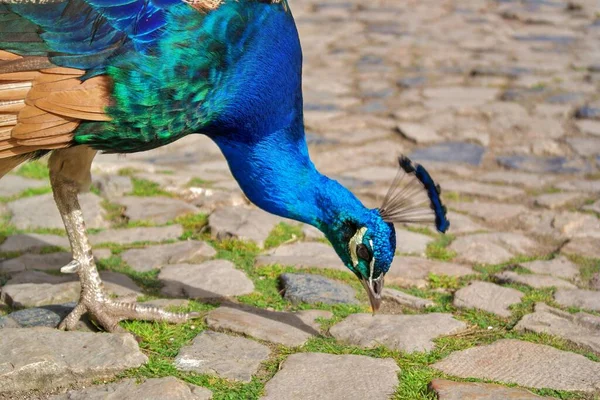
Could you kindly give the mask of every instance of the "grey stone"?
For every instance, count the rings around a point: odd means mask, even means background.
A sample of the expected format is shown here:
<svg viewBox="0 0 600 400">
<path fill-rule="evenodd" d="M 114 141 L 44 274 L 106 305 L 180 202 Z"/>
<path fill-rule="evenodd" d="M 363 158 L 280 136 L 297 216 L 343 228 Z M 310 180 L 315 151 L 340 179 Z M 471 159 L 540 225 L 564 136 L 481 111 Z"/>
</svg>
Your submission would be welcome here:
<svg viewBox="0 0 600 400">
<path fill-rule="evenodd" d="M 345 172 L 339 180 L 342 182 L 348 178 L 357 182 L 364 182 L 368 185 L 379 182 L 384 182 L 386 185 L 394 179 L 398 173 L 398 168 L 387 166 L 367 166 Z"/>
<path fill-rule="evenodd" d="M 596 216 L 585 213 L 581 213 L 564 211 L 557 214 L 552 222 L 553 228 L 557 230 L 562 235 L 569 238 L 579 237 L 588 238 L 592 237 L 596 238 L 600 238 L 600 220 Z"/>
<path fill-rule="evenodd" d="M 434 379 L 429 385 L 429 389 L 437 395 L 438 400 L 525 400 L 548 399 L 551 398 L 538 396 L 529 391 L 519 388 L 511 388 L 495 384 L 476 382 L 458 382 L 442 379 Z"/>
<path fill-rule="evenodd" d="M 275 226 L 285 220 L 261 210 L 252 208 L 231 207 L 218 210 L 209 216 L 209 224 L 212 236 L 221 239 L 233 237 L 238 239 L 254 241 L 261 247 Z"/>
<path fill-rule="evenodd" d="M 70 248 L 69 242 L 67 238 L 62 236 L 30 233 L 20 234 L 9 236 L 0 246 L 0 252 L 36 252 L 47 247 L 58 247 L 67 249 Z"/>
<path fill-rule="evenodd" d="M 19 229 L 50 228 L 63 229 L 64 225 L 54 201 L 53 195 L 49 193 L 43 195 L 24 198 L 8 203 L 8 207 L 12 214 L 11 223 Z M 102 200 L 100 197 L 92 193 L 79 194 L 79 200 L 84 216 L 86 227 L 95 229 L 102 228 L 106 228 L 110 225 L 104 218 L 106 211 L 101 207 Z"/>
<path fill-rule="evenodd" d="M 177 239 L 182 236 L 184 231 L 182 225 L 168 225 L 170 226 L 158 227 L 143 227 L 124 229 L 112 229 L 93 234 L 89 236 L 91 243 L 94 245 L 105 243 L 126 244 L 132 244 L 138 242 L 158 242 Z"/>
<path fill-rule="evenodd" d="M 396 228 L 396 236 L 397 240 L 396 251 L 402 254 L 412 254 L 424 256 L 425 255 L 428 244 L 434 241 L 434 238 L 426 235 L 413 232 Z"/>
<path fill-rule="evenodd" d="M 392 358 L 380 359 L 357 355 L 335 355 L 320 353 L 300 353 L 289 356 L 274 377 L 265 385 L 265 394 L 260 400 L 322 400 L 325 393 L 327 400 L 385 400 L 390 398 L 395 391 L 398 384 L 398 374 L 400 370 Z"/>
<path fill-rule="evenodd" d="M 600 258 L 600 239 L 596 238 L 578 238 L 576 237 L 568 242 L 567 244 L 560 249 L 561 253 L 572 255 L 578 255 L 591 258 Z"/>
<path fill-rule="evenodd" d="M 63 252 L 56 252 L 58 253 L 38 254 L 27 254 L 1 262 L 0 263 L 0 273 L 11 274 L 29 270 L 42 270 L 47 271 L 58 270 L 72 261 L 73 257 L 71 253 Z M 96 260 L 109 257 L 111 254 L 110 250 L 106 249 L 100 249 L 92 251 Z"/>
<path fill-rule="evenodd" d="M 594 290 L 599 291 L 600 291 L 600 273 L 598 272 L 594 273 L 593 273 L 589 281 L 589 287 Z"/>
<path fill-rule="evenodd" d="M 483 233 L 459 237 L 450 245 L 450 249 L 458 253 L 460 259 L 475 264 L 498 264 L 506 262 L 518 255 L 529 254 L 534 254 L 538 250 L 539 245 L 531 239 L 519 233 Z"/>
<path fill-rule="evenodd" d="M 233 207 L 248 206 L 249 202 L 239 187 L 232 190 L 229 189 L 223 190 L 216 188 L 189 187 L 187 191 L 184 192 L 184 197 L 192 204 L 198 208 L 201 213 L 212 214 L 216 209 Z"/>
<path fill-rule="evenodd" d="M 409 157 L 415 161 L 423 162 L 430 161 L 449 163 L 463 163 L 477 166 L 481 164 L 485 150 L 482 146 L 469 143 L 459 142 L 447 142 L 434 145 L 426 148 L 418 149 L 412 152 Z"/>
<path fill-rule="evenodd" d="M 410 295 L 401 291 L 389 288 L 385 288 L 382 295 L 383 299 L 387 301 L 392 301 L 398 304 L 409 307 L 417 309 L 424 309 L 435 306 L 435 302 L 423 298 Z"/>
<path fill-rule="evenodd" d="M 455 192 L 468 195 L 484 197 L 499 200 L 506 200 L 521 196 L 525 194 L 524 190 L 510 186 L 503 186 L 487 184 L 464 180 L 447 180 L 443 182 L 442 190 L 448 192 Z"/>
<path fill-rule="evenodd" d="M 190 180 L 190 177 L 187 171 L 184 172 L 176 170 L 178 171 L 170 171 L 166 174 L 162 173 L 150 173 L 144 172 L 140 173 L 136 173 L 136 177 L 145 180 L 158 184 L 160 187 L 169 192 L 178 193 L 182 193 L 182 187 L 185 187 Z"/>
<path fill-rule="evenodd" d="M 49 186 L 49 182 L 46 180 L 38 180 L 26 178 L 15 175 L 7 175 L 2 178 L 2 185 L 0 188 L 0 197 L 9 197 L 20 194 L 22 192 L 28 189 L 45 187 Z"/>
<path fill-rule="evenodd" d="M 536 303 L 534 314 L 528 314 L 523 317 L 515 327 L 515 329 L 548 334 L 561 337 L 581 346 L 600 354 L 600 317 L 580 312 L 576 314 L 572 314 L 550 307 L 543 303 Z"/>
<path fill-rule="evenodd" d="M 582 208 L 585 210 L 592 211 L 598 214 L 600 214 L 600 200 L 599 200 L 595 202 L 595 203 L 587 205 Z"/>
<path fill-rule="evenodd" d="M 576 307 L 596 311 L 600 311 L 600 291 L 577 289 L 558 289 L 554 295 L 555 301 L 559 304 L 566 307 Z"/>
<path fill-rule="evenodd" d="M 302 232 L 306 240 L 317 240 L 322 239 L 325 237 L 323 233 L 318 229 L 310 225 L 306 224 L 302 224 Z"/>
<path fill-rule="evenodd" d="M 268 358 L 270 351 L 268 347 L 252 340 L 248 339 L 210 331 L 204 331 L 195 338 L 190 345 L 181 348 L 174 362 L 176 369 L 184 371 L 191 371 L 201 374 L 215 375 L 224 378 L 246 382 L 250 382 L 253 374 L 257 372 L 261 362 Z"/>
<path fill-rule="evenodd" d="M 514 155 L 510 156 L 503 156 L 497 157 L 497 162 L 501 165 L 508 168 L 535 173 L 568 173 L 585 172 L 589 170 L 589 164 L 576 160 L 569 160 L 563 157 L 558 156 L 552 157 L 543 157 L 527 155 Z"/>
<path fill-rule="evenodd" d="M 276 264 L 301 268 L 326 268 L 344 271 L 348 271 L 333 248 L 327 244 L 316 242 L 299 242 L 294 244 L 284 245 L 267 252 L 265 255 L 258 256 L 256 260 L 256 265 L 261 266 Z"/>
<path fill-rule="evenodd" d="M 242 306 L 235 308 L 228 306 L 222 306 L 208 313 L 206 321 L 209 328 L 216 330 L 227 330 L 247 335 L 263 340 L 288 346 L 301 346 L 309 339 L 320 334 L 320 326 L 314 321 L 318 318 L 331 318 L 333 314 L 327 311 L 312 310 L 296 312 L 282 312 L 270 311 L 252 307 Z"/>
<path fill-rule="evenodd" d="M 448 219 L 451 221 L 450 233 L 457 235 L 469 233 L 482 232 L 487 230 L 487 228 L 480 224 L 474 221 L 470 217 L 450 210 L 447 214 Z"/>
<path fill-rule="evenodd" d="M 349 344 L 370 348 L 383 345 L 391 349 L 398 350 L 409 353 L 416 352 L 425 352 L 433 350 L 435 346 L 432 340 L 441 336 L 457 333 L 466 329 L 468 325 L 454 319 L 451 314 L 431 313 L 422 315 L 389 315 L 353 314 L 331 328 L 330 333 L 336 339 Z"/>
<path fill-rule="evenodd" d="M 31 308 L 15 311 L 4 317 L 0 317 L 0 328 L 20 328 L 43 327 L 56 328 L 61 321 L 73 310 L 76 304 L 74 301 L 70 303 L 49 305 Z M 75 329 L 79 331 L 93 332 L 97 331 L 96 327 L 90 322 L 87 316 L 83 316 L 80 321 L 76 324 Z"/>
<path fill-rule="evenodd" d="M 101 271 L 100 276 L 104 283 L 104 287 L 108 293 L 120 297 L 137 296 L 142 294 L 140 289 L 131 278 L 123 274 L 118 273 L 110 271 Z"/>
<path fill-rule="evenodd" d="M 26 271 L 15 275 L 2 289 L 0 298 L 14 308 L 37 307 L 47 305 L 73 302 L 78 300 L 80 292 L 80 287 L 78 282 L 65 278 L 46 274 L 39 272 Z"/>
<path fill-rule="evenodd" d="M 60 321 L 65 317 L 73 310 L 75 303 L 67 303 L 65 304 L 48 305 L 43 307 L 20 310 L 11 313 L 4 317 L 0 317 L 0 328 L 15 327 L 23 328 L 32 327 L 47 327 L 56 328 Z M 15 323 L 12 326 L 7 324 L 11 323 L 8 319 Z"/>
<path fill-rule="evenodd" d="M 575 117 L 579 119 L 591 119 L 600 120 L 600 108 L 592 105 L 585 105 L 578 108 L 575 113 Z"/>
<path fill-rule="evenodd" d="M 451 277 L 457 277 L 476 274 L 470 267 L 458 264 L 437 261 L 414 257 L 403 257 L 399 256 L 394 258 L 390 269 L 386 275 L 386 283 L 391 284 L 395 284 L 404 287 L 415 286 L 421 288 L 427 287 L 429 274 L 453 276 Z"/>
<path fill-rule="evenodd" d="M 242 295 L 252 293 L 254 289 L 254 283 L 241 271 L 236 269 L 232 262 L 225 260 L 214 260 L 198 264 L 179 264 L 169 265 L 162 268 L 158 278 L 163 285 L 161 293 L 171 297 L 181 297 L 206 299 L 226 297 Z"/>
<path fill-rule="evenodd" d="M 47 390 L 72 385 L 78 382 L 89 382 L 97 379 L 108 378 L 127 369 L 139 367 L 147 361 L 147 357 L 141 353 L 133 336 L 129 334 L 99 334 L 83 332 L 64 332 L 48 328 L 28 328 L 26 329 L 4 329 L 0 335 L 0 393 L 22 392 L 32 390 Z"/>
<path fill-rule="evenodd" d="M 412 141 L 419 144 L 426 143 L 432 143 L 441 141 L 444 139 L 436 132 L 435 128 L 430 127 L 415 123 L 403 122 L 398 125 L 398 130 L 403 136 Z"/>
<path fill-rule="evenodd" d="M 578 288 L 573 284 L 561 279 L 546 275 L 530 274 L 520 274 L 510 271 L 505 271 L 493 276 L 502 283 L 517 283 L 527 285 L 536 288 L 547 288 L 551 287 L 571 289 Z"/>
<path fill-rule="evenodd" d="M 173 400 L 210 400 L 212 397 L 212 392 L 208 389 L 183 382 L 172 376 L 161 378 L 151 378 L 139 383 L 134 379 L 126 379 L 118 382 L 102 385 L 95 385 L 79 390 L 73 390 L 61 395 L 52 396 L 50 400 L 104 400 L 108 399 L 131 400 L 162 400 L 166 399 Z"/>
<path fill-rule="evenodd" d="M 600 180 L 582 180 L 571 179 L 567 180 L 564 180 L 554 185 L 558 189 L 569 191 L 577 191 L 590 193 L 600 193 Z"/>
<path fill-rule="evenodd" d="M 566 239 L 563 235 L 554 225 L 554 221 L 556 217 L 556 212 L 545 210 L 533 210 L 519 216 L 515 225 L 524 231 L 537 236 L 542 236 L 559 241 Z"/>
<path fill-rule="evenodd" d="M 476 178 L 477 179 L 485 182 L 494 183 L 502 183 L 508 185 L 517 185 L 529 188 L 541 188 L 550 184 L 555 181 L 555 177 L 548 175 L 535 174 L 531 173 L 515 171 L 494 171 L 485 173 Z"/>
<path fill-rule="evenodd" d="M 148 247 L 141 249 L 131 249 L 126 251 L 121 254 L 121 258 L 131 267 L 136 271 L 145 272 L 154 269 L 158 269 L 167 264 L 193 263 L 202 261 L 215 256 L 216 252 L 212 247 L 205 242 L 201 241 L 186 241 L 174 243 Z"/>
<path fill-rule="evenodd" d="M 558 278 L 569 279 L 576 279 L 579 275 L 579 270 L 576 264 L 572 263 L 570 260 L 563 256 L 559 256 L 551 260 L 540 260 L 529 262 L 519 264 L 520 266 L 538 274 L 544 274 L 553 276 Z"/>
<path fill-rule="evenodd" d="M 99 190 L 101 195 L 109 199 L 113 199 L 121 197 L 133 191 L 133 184 L 130 177 L 117 175 L 101 175 L 97 177 L 93 176 L 93 183 Z"/>
<path fill-rule="evenodd" d="M 510 305 L 520 303 L 524 294 L 516 289 L 502 287 L 493 283 L 476 281 L 467 286 L 457 291 L 454 296 L 454 306 L 461 308 L 474 308 L 482 310 L 504 317 L 510 317 L 511 313 L 509 309 Z"/>
<path fill-rule="evenodd" d="M 600 136 L 600 121 L 588 120 L 576 120 L 575 123 L 580 132 L 586 134 L 597 136 Z"/>
<path fill-rule="evenodd" d="M 2 289 L 1 298 L 14 308 L 34 307 L 78 301 L 80 292 L 80 285 L 76 276 L 56 276 L 37 271 L 24 271 L 13 276 Z M 141 294 L 141 290 L 128 276 L 110 271 L 102 271 L 100 275 L 108 293 L 121 297 Z"/>
<path fill-rule="evenodd" d="M 164 197 L 136 197 L 132 196 L 115 199 L 114 201 L 126 207 L 124 214 L 130 221 L 150 221 L 159 224 L 164 224 L 186 214 L 194 214 L 199 211 L 196 207 L 181 200 Z"/>
<path fill-rule="evenodd" d="M 287 273 L 280 276 L 285 293 L 284 298 L 290 301 L 294 304 L 304 303 L 347 304 L 357 304 L 358 302 L 355 297 L 356 294 L 353 288 L 340 282 L 317 275 L 309 274 L 297 274 Z"/>
<path fill-rule="evenodd" d="M 474 201 L 474 202 L 451 203 L 449 206 L 456 210 L 468 213 L 470 215 L 480 218 L 489 223 L 501 223 L 516 217 L 521 214 L 528 212 L 528 208 L 520 204 L 495 203 Z"/>
<path fill-rule="evenodd" d="M 424 89 L 424 95 L 426 99 L 426 106 L 430 108 L 465 107 L 470 107 L 479 106 L 484 103 L 490 102 L 497 98 L 500 92 L 497 88 L 451 86 L 449 87 L 432 87 Z"/>
<path fill-rule="evenodd" d="M 587 157 L 596 155 L 600 154 L 600 138 L 567 138 L 566 141 L 576 153 L 582 156 Z"/>
<path fill-rule="evenodd" d="M 526 387 L 576 391 L 591 393 L 600 390 L 600 364 L 590 360 L 583 356 L 569 352 L 558 350 L 552 347 L 511 339 L 503 339 L 489 345 L 474 347 L 453 353 L 443 360 L 432 365 L 432 367 L 450 375 L 466 378 L 477 378 L 515 384 Z"/>
</svg>

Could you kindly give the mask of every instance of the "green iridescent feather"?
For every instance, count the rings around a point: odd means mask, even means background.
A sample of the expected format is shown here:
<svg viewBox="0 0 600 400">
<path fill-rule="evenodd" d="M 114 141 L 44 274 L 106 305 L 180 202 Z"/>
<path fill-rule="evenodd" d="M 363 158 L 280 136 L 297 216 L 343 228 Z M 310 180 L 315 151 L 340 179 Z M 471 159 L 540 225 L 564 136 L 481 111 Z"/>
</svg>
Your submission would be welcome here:
<svg viewBox="0 0 600 400">
<path fill-rule="evenodd" d="M 229 66 L 236 63 L 244 52 L 245 42 L 252 37 L 252 29 L 260 29 L 260 19 L 272 12 L 286 12 L 283 4 L 277 9 L 258 4 L 251 8 L 244 2 L 230 1 L 214 11 L 207 14 L 200 13 L 183 4 L 170 10 L 167 31 L 160 42 L 146 54 L 130 53 L 118 58 L 105 70 L 114 82 L 113 95 L 114 104 L 106 110 L 113 120 L 107 123 L 83 123 L 75 133 L 75 143 L 91 145 L 99 150 L 124 153 L 140 151 L 162 146 L 190 133 L 202 131 L 227 104 L 226 91 L 234 89 L 220 85 L 226 77 L 229 85 L 236 82 L 227 76 Z"/>
</svg>

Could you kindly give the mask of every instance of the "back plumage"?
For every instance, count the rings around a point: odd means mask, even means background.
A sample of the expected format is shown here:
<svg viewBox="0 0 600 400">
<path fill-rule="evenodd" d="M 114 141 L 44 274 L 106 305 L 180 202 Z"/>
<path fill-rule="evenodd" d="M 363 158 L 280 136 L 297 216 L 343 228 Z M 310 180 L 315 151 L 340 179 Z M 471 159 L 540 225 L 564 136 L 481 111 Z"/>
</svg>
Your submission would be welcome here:
<svg viewBox="0 0 600 400">
<path fill-rule="evenodd" d="M 125 153 L 146 150 L 164 145 L 190 133 L 201 132 L 219 116 L 220 111 L 227 107 L 228 93 L 234 90 L 236 85 L 228 75 L 246 50 L 246 46 L 261 28 L 259 21 L 273 13 L 287 13 L 286 3 L 272 5 L 258 0 L 231 1 L 199 0 L 191 6 L 181 1 L 114 1 L 66 0 L 61 2 L 41 4 L 0 4 L 0 85 L 0 112 L 4 117 L 0 146 L 0 157 L 26 153 L 36 150 L 66 147 L 76 144 L 86 144 L 103 151 Z M 35 126 L 29 125 L 31 115 L 35 115 Z M 234 87 L 223 87 L 224 80 Z"/>
</svg>

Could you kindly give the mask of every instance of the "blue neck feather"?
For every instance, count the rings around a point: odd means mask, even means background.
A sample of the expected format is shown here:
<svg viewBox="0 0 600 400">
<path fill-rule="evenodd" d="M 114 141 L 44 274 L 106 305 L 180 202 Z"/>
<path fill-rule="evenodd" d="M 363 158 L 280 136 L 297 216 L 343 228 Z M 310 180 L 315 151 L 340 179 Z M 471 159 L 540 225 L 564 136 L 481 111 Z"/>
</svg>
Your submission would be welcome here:
<svg viewBox="0 0 600 400">
<path fill-rule="evenodd" d="M 232 172 L 245 194 L 254 204 L 271 213 L 310 224 L 323 230 L 333 225 L 336 220 L 347 213 L 358 217 L 368 211 L 353 194 L 337 182 L 319 173 L 309 158 L 307 147 L 304 138 L 295 142 L 276 140 L 286 133 L 281 132 L 271 135 L 256 143 L 248 144 L 217 137 L 216 141 L 227 159 Z"/>
<path fill-rule="evenodd" d="M 205 105 L 220 110 L 216 119 L 202 130 L 215 141 L 225 155 L 234 176 L 249 199 L 264 210 L 280 216 L 308 223 L 322 229 L 330 227 L 342 211 L 357 216 L 362 216 L 368 211 L 353 194 L 338 183 L 320 174 L 310 160 L 304 134 L 301 81 L 302 69 L 302 53 L 294 21 L 290 13 L 265 5 L 256 5 L 260 17 L 255 18 L 256 28 L 246 28 L 254 34 L 242 57 L 229 72 L 220 85 L 221 89 L 209 98 Z"/>
</svg>

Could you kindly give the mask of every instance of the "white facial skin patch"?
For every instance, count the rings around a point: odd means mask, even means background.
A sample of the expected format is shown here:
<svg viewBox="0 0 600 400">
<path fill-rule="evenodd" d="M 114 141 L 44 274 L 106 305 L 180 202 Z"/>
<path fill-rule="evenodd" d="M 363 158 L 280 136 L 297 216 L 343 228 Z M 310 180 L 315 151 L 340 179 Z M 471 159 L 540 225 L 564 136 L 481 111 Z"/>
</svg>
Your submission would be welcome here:
<svg viewBox="0 0 600 400">
<path fill-rule="evenodd" d="M 373 278 L 374 267 L 375 261 L 375 257 L 373 256 L 371 260 L 369 268 L 370 268 L 370 275 L 369 279 L 372 280 Z M 372 250 L 374 248 L 373 245 L 373 241 L 371 240 L 369 240 L 369 242 Z"/>
<path fill-rule="evenodd" d="M 364 236 L 367 231 L 367 227 L 363 227 L 356 231 L 354 236 L 350 239 L 349 244 L 350 253 L 352 262 L 355 267 L 358 265 L 357 246 L 362 243 Z"/>
</svg>

